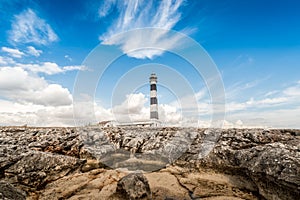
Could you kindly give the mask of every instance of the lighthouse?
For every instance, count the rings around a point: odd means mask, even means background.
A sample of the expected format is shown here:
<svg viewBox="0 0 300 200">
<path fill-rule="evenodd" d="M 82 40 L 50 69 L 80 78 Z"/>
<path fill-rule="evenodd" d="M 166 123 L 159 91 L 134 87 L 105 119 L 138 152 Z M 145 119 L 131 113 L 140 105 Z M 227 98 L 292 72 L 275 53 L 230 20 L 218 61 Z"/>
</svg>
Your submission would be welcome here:
<svg viewBox="0 0 300 200">
<path fill-rule="evenodd" d="M 158 120 L 158 109 L 157 92 L 157 85 L 156 87 L 157 81 L 157 77 L 155 73 L 152 73 L 150 77 L 150 120 Z"/>
<path fill-rule="evenodd" d="M 133 126 L 140 127 L 155 127 L 153 128 L 162 127 L 164 124 L 165 123 L 159 120 L 158 111 L 157 89 L 157 77 L 155 73 L 152 73 L 150 76 L 150 101 L 150 120 L 142 121 L 121 122 L 111 121 L 107 121 L 99 122 L 99 125 L 105 127 L 114 126 L 118 126 L 118 127 L 122 126 L 133 127 Z"/>
</svg>

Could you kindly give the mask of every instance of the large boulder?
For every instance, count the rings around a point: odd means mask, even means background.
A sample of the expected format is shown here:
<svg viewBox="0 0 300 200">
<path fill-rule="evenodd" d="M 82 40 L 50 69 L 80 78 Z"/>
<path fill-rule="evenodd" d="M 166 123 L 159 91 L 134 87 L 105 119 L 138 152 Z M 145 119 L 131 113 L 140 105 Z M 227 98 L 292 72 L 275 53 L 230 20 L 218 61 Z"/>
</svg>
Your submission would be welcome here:
<svg viewBox="0 0 300 200">
<path fill-rule="evenodd" d="M 127 175 L 120 180 L 119 181 L 117 185 L 116 193 L 121 197 L 124 199 L 133 200 L 146 200 L 151 199 L 151 193 L 150 189 L 149 184 L 145 176 L 141 173 L 132 173 L 128 175 Z"/>
</svg>

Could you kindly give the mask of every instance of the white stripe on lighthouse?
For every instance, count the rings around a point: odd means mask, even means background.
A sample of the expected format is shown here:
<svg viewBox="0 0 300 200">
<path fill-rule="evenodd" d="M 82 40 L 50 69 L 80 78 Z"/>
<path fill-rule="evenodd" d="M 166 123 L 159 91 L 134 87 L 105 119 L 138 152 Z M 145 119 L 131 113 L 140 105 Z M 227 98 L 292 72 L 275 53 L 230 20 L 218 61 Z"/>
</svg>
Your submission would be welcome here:
<svg viewBox="0 0 300 200">
<path fill-rule="evenodd" d="M 157 91 L 155 90 L 151 90 L 150 93 L 150 97 L 157 97 Z"/>
</svg>

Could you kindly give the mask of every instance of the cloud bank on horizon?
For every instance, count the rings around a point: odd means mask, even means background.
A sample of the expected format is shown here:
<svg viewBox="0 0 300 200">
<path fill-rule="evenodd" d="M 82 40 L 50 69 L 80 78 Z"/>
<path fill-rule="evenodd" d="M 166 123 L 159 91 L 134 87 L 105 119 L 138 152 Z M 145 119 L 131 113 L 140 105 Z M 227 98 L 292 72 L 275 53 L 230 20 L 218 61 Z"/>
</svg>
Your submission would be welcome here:
<svg viewBox="0 0 300 200">
<path fill-rule="evenodd" d="M 140 38 L 136 35 L 128 35 L 124 38 L 112 36 L 134 29 L 153 27 L 189 33 L 193 32 L 193 38 L 208 49 L 221 71 L 226 89 L 226 127 L 274 127 L 299 128 L 300 114 L 300 106 L 299 49 L 300 22 L 297 18 L 299 5 L 296 1 L 285 3 L 275 2 L 271 5 L 267 5 L 268 10 L 262 10 L 261 1 L 247 1 L 230 3 L 218 14 L 220 7 L 219 1 L 204 2 L 183 0 L 147 1 L 129 0 L 131 1 L 109 0 L 96 3 L 96 10 L 90 5 L 93 0 L 73 2 L 72 6 L 66 1 L 55 1 L 47 3 L 37 0 L 35 4 L 22 0 L 18 1 L 0 1 L 1 28 L 0 33 L 0 125 L 16 125 L 57 126 L 74 125 L 72 99 L 72 87 L 78 71 L 88 69 L 81 64 L 87 53 L 100 42 L 106 45 L 116 45 L 130 57 L 145 60 L 159 58 L 163 59 L 166 51 L 171 50 L 180 46 L 180 38 L 168 38 L 168 31 L 163 34 L 150 33 L 147 37 Z M 184 108 L 180 107 L 180 101 L 189 106 L 190 96 L 184 96 L 178 99 L 163 100 L 167 95 L 158 89 L 162 98 L 159 101 L 159 115 L 162 120 L 171 125 L 208 127 L 210 123 L 211 108 L 210 95 L 206 89 L 196 87 L 197 83 L 192 80 L 198 105 Z M 117 119 L 121 121 L 132 120 L 144 120 L 149 118 L 149 105 L 148 94 L 134 91 L 125 96 L 119 104 L 105 107 L 100 96 L 95 98 L 100 101 L 94 102 L 95 114 L 98 121 Z M 127 52 L 136 48 L 138 43 L 161 45 L 162 49 L 150 49 Z M 189 116 L 183 115 L 182 109 L 192 110 Z M 90 19 L 87 12 L 94 12 L 97 18 Z M 83 111 L 82 118 L 90 114 Z M 166 63 L 172 64 L 172 60 L 166 59 Z M 185 71 L 187 78 L 191 71 Z M 88 6 L 89 11 L 81 9 Z M 271 25 L 276 20 L 276 27 Z M 115 84 L 111 81 L 107 84 Z"/>
</svg>

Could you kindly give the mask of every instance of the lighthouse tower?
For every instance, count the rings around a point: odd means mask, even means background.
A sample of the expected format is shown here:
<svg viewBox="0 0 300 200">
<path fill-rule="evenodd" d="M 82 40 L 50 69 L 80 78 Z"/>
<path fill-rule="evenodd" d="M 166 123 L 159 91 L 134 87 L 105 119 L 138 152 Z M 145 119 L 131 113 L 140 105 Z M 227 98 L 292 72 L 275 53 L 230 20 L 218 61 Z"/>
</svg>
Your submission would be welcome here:
<svg viewBox="0 0 300 200">
<path fill-rule="evenodd" d="M 150 77 L 150 120 L 158 121 L 158 109 L 157 92 L 157 85 L 156 87 L 157 81 L 157 77 L 155 73 L 152 73 Z"/>
</svg>

